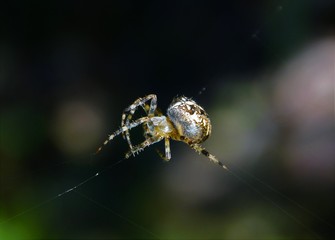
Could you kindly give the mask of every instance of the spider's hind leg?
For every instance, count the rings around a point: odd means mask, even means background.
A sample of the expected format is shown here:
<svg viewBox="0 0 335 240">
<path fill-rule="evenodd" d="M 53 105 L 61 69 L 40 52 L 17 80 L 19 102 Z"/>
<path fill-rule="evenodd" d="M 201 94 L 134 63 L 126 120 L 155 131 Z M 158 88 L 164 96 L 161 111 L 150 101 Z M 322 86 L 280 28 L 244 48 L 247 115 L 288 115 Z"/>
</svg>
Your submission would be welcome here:
<svg viewBox="0 0 335 240">
<path fill-rule="evenodd" d="M 229 169 L 213 155 L 210 153 L 204 148 L 201 145 L 197 144 L 190 144 L 190 147 L 200 154 L 202 154 L 206 156 L 211 161 L 219 165 L 223 168 L 227 170 Z"/>
</svg>

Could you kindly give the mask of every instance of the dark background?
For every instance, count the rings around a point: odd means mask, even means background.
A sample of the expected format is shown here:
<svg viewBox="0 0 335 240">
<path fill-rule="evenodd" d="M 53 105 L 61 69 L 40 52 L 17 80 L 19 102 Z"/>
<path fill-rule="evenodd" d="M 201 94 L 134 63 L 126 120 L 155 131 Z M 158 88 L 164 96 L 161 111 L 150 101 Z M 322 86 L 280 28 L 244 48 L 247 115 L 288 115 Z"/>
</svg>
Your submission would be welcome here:
<svg viewBox="0 0 335 240">
<path fill-rule="evenodd" d="M 201 239 L 329 239 L 334 233 L 334 125 L 334 39 L 334 4 L 329 1 L 107 1 L 103 3 L 71 1 L 13 1 L 0 3 L 0 88 L 1 94 L 0 141 L 0 239 L 117 239 L 128 238 Z M 98 155 L 92 155 L 108 135 L 120 125 L 122 111 L 138 98 L 151 93 L 158 95 L 158 105 L 164 112 L 175 95 L 183 95 L 194 98 L 209 113 L 213 126 L 213 136 L 204 144 L 208 150 L 225 162 L 232 172 L 226 172 L 181 143 L 171 143 L 172 159 L 168 164 L 160 159 L 153 145 L 134 158 L 115 165 L 128 149 L 121 137 L 116 139 Z M 140 127 L 132 133 L 132 141 L 138 144 L 142 140 Z M 71 192 L 63 192 L 83 182 Z M 163 142 L 156 146 L 163 151 Z M 102 172 L 99 176 L 92 178 L 97 172 Z"/>
</svg>

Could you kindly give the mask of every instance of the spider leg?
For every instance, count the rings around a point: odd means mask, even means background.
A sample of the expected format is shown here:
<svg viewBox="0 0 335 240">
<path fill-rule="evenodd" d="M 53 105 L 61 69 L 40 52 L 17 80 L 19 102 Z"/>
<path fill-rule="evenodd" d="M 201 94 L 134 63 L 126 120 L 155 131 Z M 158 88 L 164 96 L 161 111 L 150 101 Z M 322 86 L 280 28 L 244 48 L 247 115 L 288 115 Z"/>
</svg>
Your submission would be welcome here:
<svg viewBox="0 0 335 240">
<path fill-rule="evenodd" d="M 122 118 L 121 125 L 124 125 L 125 121 L 128 122 L 132 119 L 132 117 L 136 110 L 141 105 L 145 112 L 148 112 L 148 116 L 153 116 L 157 107 L 157 97 L 155 94 L 151 94 L 141 98 L 139 98 L 132 104 L 127 108 L 124 111 L 122 115 Z M 150 100 L 151 100 L 150 107 L 147 111 L 147 107 L 143 105 L 145 103 Z M 126 114 L 129 113 L 128 115 Z"/>
<path fill-rule="evenodd" d="M 169 138 L 166 137 L 165 140 L 165 155 L 166 159 L 163 159 L 169 161 L 171 159 L 171 155 L 170 144 Z"/>
<path fill-rule="evenodd" d="M 101 150 L 103 146 L 104 146 L 115 137 L 120 134 L 126 131 L 128 131 L 133 128 L 143 123 L 148 122 L 150 118 L 148 117 L 142 117 L 132 122 L 127 125 L 121 126 L 120 128 L 110 135 L 109 135 L 108 139 L 106 139 L 102 146 L 97 149 L 96 153 L 99 153 Z"/>
<path fill-rule="evenodd" d="M 127 126 L 131 120 L 133 115 L 135 111 L 135 108 L 132 112 L 127 115 L 126 115 L 125 111 L 122 116 L 121 126 Z M 132 142 L 131 144 L 130 134 L 129 130 L 125 130 L 127 131 L 122 132 L 122 135 L 123 139 L 126 139 L 131 150 L 133 147 Z M 148 114 L 147 113 L 149 109 L 149 105 L 147 104 L 143 105 L 141 105 L 146 114 Z M 125 123 L 123 122 L 126 121 Z"/>
<path fill-rule="evenodd" d="M 131 120 L 136 110 L 139 106 L 142 106 L 143 110 L 147 113 L 149 117 L 154 115 L 155 111 L 157 107 L 157 97 L 155 94 L 151 94 L 142 98 L 138 98 L 135 102 L 125 109 L 122 115 L 121 126 L 127 126 Z M 128 130 L 127 130 L 122 133 L 124 139 L 125 138 L 126 139 L 131 150 L 133 146 L 130 139 L 130 134 Z M 151 100 L 150 107 L 148 108 L 149 105 L 144 103 Z"/>
<path fill-rule="evenodd" d="M 158 154 L 163 160 L 168 161 L 171 159 L 171 155 L 170 144 L 169 138 L 165 137 L 165 155 L 157 149 L 156 150 Z"/>
<path fill-rule="evenodd" d="M 126 153 L 125 158 L 129 158 L 132 154 L 134 157 L 136 153 L 137 154 L 145 148 L 149 146 L 162 140 L 163 138 L 164 137 L 160 137 L 156 136 L 158 137 L 152 137 L 148 138 L 141 143 L 135 146 L 133 146 L 133 149 L 131 149 Z"/>
<path fill-rule="evenodd" d="M 125 110 L 122 115 L 122 117 L 121 126 L 125 126 L 129 125 L 129 121 L 130 122 L 135 111 L 135 109 L 129 114 L 127 116 Z M 131 144 L 130 134 L 129 130 L 125 130 L 127 131 L 122 132 L 122 135 L 123 139 L 126 139 L 130 149 L 134 148 L 133 147 L 132 142 Z M 143 106 L 142 104 L 143 111 L 144 110 L 146 114 L 147 112 L 146 107 L 150 105 L 145 104 L 147 105 Z"/>
<path fill-rule="evenodd" d="M 190 147 L 200 154 L 202 154 L 206 156 L 211 161 L 219 165 L 223 168 L 227 170 L 229 169 L 213 155 L 210 153 L 204 148 L 201 145 L 197 144 L 190 144 Z"/>
</svg>

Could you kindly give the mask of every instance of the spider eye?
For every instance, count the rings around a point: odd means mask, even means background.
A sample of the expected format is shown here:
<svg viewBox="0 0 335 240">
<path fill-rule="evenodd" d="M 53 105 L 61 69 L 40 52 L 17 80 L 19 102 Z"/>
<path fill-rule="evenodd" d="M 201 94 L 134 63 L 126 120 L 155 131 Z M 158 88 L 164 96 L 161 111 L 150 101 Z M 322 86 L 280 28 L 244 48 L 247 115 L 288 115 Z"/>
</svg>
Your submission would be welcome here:
<svg viewBox="0 0 335 240">
<path fill-rule="evenodd" d="M 177 98 L 172 102 L 167 111 L 167 114 L 177 130 L 180 136 L 183 136 L 189 140 L 194 143 L 200 143 L 204 141 L 209 137 L 211 130 L 211 126 L 210 121 L 207 114 L 202 107 L 201 107 L 194 101 L 190 99 L 185 97 L 180 97 L 182 98 Z"/>
</svg>

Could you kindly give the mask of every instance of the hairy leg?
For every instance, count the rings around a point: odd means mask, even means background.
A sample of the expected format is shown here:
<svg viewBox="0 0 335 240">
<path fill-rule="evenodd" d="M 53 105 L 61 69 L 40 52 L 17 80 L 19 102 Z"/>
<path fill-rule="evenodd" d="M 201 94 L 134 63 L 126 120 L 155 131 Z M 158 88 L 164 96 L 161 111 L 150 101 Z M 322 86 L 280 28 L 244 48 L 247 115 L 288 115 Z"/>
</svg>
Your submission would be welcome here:
<svg viewBox="0 0 335 240">
<path fill-rule="evenodd" d="M 155 111 L 157 107 L 157 97 L 155 94 L 151 94 L 142 98 L 138 98 L 135 102 L 125 109 L 122 115 L 121 126 L 121 127 L 129 125 L 129 123 L 131 120 L 136 110 L 140 105 L 148 115 L 149 117 L 154 115 Z M 129 130 L 127 130 L 122 133 L 123 136 L 127 141 L 130 149 L 134 148 L 131 142 Z M 150 107 L 148 108 L 149 105 L 145 103 L 151 100 Z"/>
<path fill-rule="evenodd" d="M 171 159 L 171 155 L 170 144 L 169 138 L 166 137 L 165 140 L 165 155 L 157 149 L 156 150 L 158 154 L 163 160 L 168 161 Z"/>
<path fill-rule="evenodd" d="M 142 117 L 130 123 L 126 126 L 122 126 L 116 131 L 110 135 L 109 135 L 108 139 L 106 139 L 102 146 L 97 149 L 96 153 L 100 152 L 103 146 L 104 146 L 115 137 L 120 134 L 126 131 L 128 131 L 133 128 L 139 125 L 148 121 L 149 121 L 150 118 L 148 117 Z"/>
<path fill-rule="evenodd" d="M 125 158 L 129 158 L 131 155 L 135 156 L 135 154 L 136 154 L 143 150 L 147 147 L 162 140 L 164 138 L 162 137 L 150 137 L 152 138 L 147 138 L 146 140 L 139 144 L 135 146 L 126 153 Z"/>
<path fill-rule="evenodd" d="M 211 161 L 219 165 L 223 168 L 227 170 L 229 169 L 222 163 L 213 155 L 210 153 L 204 148 L 201 145 L 197 144 L 191 144 L 190 147 L 200 154 L 202 154 L 206 156 Z"/>
</svg>

